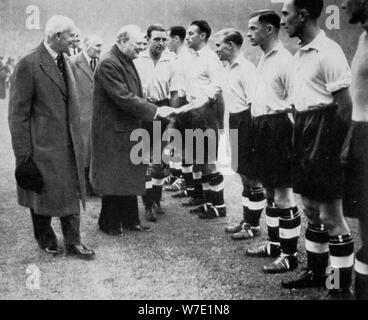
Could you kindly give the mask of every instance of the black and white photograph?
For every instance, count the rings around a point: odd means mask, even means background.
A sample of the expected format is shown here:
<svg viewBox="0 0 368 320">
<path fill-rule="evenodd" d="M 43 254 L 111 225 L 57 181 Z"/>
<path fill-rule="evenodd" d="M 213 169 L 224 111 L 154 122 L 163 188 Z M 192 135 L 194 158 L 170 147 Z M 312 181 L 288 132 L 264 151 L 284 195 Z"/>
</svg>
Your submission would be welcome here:
<svg viewBox="0 0 368 320">
<path fill-rule="evenodd" d="M 231 303 L 248 300 L 368 300 L 368 0 L 0 0 L 0 300 L 105 300 L 136 301 L 128 309 L 138 319 L 188 317 L 194 316 L 232 318 L 235 309 Z"/>
</svg>

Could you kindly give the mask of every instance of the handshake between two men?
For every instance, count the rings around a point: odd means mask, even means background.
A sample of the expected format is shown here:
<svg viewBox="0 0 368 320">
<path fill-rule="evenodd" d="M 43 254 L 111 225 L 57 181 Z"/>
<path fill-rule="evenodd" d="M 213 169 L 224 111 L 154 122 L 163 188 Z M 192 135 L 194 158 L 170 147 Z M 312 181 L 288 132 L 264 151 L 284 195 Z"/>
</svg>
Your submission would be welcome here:
<svg viewBox="0 0 368 320">
<path fill-rule="evenodd" d="M 157 118 L 160 118 L 167 119 L 175 117 L 175 116 L 186 112 L 189 111 L 189 108 L 184 108 L 191 105 L 189 105 L 189 104 L 179 108 L 176 108 L 165 106 L 158 108 L 157 113 Z"/>
<path fill-rule="evenodd" d="M 174 108 L 166 106 L 159 108 L 158 109 L 157 113 L 157 117 L 162 118 L 171 118 L 184 113 L 200 108 L 206 105 L 209 101 L 209 99 L 205 96 L 198 98 L 189 103 L 178 108 Z"/>
</svg>

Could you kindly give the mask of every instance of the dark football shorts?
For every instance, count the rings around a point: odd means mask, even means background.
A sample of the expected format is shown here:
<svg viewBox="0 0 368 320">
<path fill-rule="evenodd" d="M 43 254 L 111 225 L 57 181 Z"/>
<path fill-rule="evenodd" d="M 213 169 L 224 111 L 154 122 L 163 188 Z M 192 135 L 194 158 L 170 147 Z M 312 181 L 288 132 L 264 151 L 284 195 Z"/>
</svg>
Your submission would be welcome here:
<svg viewBox="0 0 368 320">
<path fill-rule="evenodd" d="M 254 132 L 254 160 L 256 173 L 264 187 L 271 189 L 286 187 L 292 187 L 292 138 L 293 128 L 291 120 L 289 118 L 289 113 L 285 112 L 264 115 L 254 118 L 253 124 Z"/>
<path fill-rule="evenodd" d="M 368 122 L 353 122 L 346 139 L 341 156 L 341 159 L 344 165 L 343 203 L 344 209 L 344 214 L 349 217 L 363 219 L 368 219 Z"/>
<path fill-rule="evenodd" d="M 347 127 L 340 118 L 337 113 L 337 105 L 319 105 L 305 111 L 300 112 L 296 112 L 294 133 L 293 133 L 294 171 L 293 175 L 294 179 L 294 191 L 311 200 L 324 203 L 333 201 L 342 198 L 343 168 L 340 159 L 340 153 L 346 137 L 347 131 Z"/>
<path fill-rule="evenodd" d="M 219 120 L 216 111 L 216 101 L 207 103 L 204 107 L 188 112 L 188 114 L 184 114 L 184 118 L 187 126 L 185 134 L 182 138 L 185 146 L 185 163 L 191 163 L 199 165 L 216 164 L 218 156 L 219 128 Z M 192 130 L 193 135 L 188 135 L 188 130 Z M 199 134 L 196 134 L 196 129 Z"/>
<path fill-rule="evenodd" d="M 229 119 L 229 128 L 233 130 L 238 130 L 237 139 L 230 133 L 231 154 L 232 164 L 232 169 L 236 172 L 247 177 L 248 179 L 257 180 L 253 158 L 253 126 L 251 113 L 249 109 L 238 113 L 231 113 Z"/>
</svg>

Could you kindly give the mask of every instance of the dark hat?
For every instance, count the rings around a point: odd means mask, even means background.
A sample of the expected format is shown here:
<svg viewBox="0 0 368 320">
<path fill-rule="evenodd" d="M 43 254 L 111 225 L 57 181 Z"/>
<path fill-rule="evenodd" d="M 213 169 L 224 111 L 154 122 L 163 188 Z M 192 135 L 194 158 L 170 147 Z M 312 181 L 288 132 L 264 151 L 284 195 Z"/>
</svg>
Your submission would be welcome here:
<svg viewBox="0 0 368 320">
<path fill-rule="evenodd" d="M 36 193 L 40 194 L 44 186 L 44 182 L 41 174 L 39 170 L 33 161 L 32 158 L 28 158 L 28 159 L 17 167 L 15 171 L 15 176 L 17 183 L 22 189 L 34 191 Z"/>
</svg>

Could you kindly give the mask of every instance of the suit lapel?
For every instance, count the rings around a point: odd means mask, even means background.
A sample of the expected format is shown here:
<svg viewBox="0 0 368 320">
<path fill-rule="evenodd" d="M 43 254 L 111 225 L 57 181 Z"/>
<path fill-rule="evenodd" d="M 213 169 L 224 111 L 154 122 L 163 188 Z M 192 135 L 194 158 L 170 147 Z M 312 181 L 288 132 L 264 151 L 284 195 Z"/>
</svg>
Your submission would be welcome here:
<svg viewBox="0 0 368 320">
<path fill-rule="evenodd" d="M 75 113 L 78 109 L 76 94 L 77 90 L 76 88 L 76 84 L 72 69 L 70 65 L 69 60 L 66 56 L 65 59 L 65 67 L 67 79 L 68 91 L 68 105 L 69 121 L 73 121 L 76 117 L 77 116 Z"/>
<path fill-rule="evenodd" d="M 135 75 L 134 78 L 139 87 L 139 90 L 143 96 L 142 89 L 142 85 L 141 80 L 135 66 L 133 62 L 131 64 L 130 62 L 131 72 L 131 73 Z"/>
<path fill-rule="evenodd" d="M 126 63 L 125 66 L 128 73 L 130 73 L 133 79 L 136 83 L 140 89 L 140 91 L 142 90 L 141 85 L 141 81 L 139 77 L 138 73 L 134 65 L 134 63 Z"/>
<path fill-rule="evenodd" d="M 40 56 L 40 64 L 41 68 L 49 78 L 50 78 L 63 94 L 65 96 L 67 96 L 67 90 L 66 85 L 61 75 L 57 66 L 52 57 L 47 51 L 47 50 L 42 42 L 39 48 Z"/>
<path fill-rule="evenodd" d="M 83 53 L 79 53 L 81 54 L 78 56 L 76 64 L 77 64 L 77 67 L 81 69 L 88 77 L 92 82 L 93 80 L 93 72 L 85 57 Z"/>
</svg>

